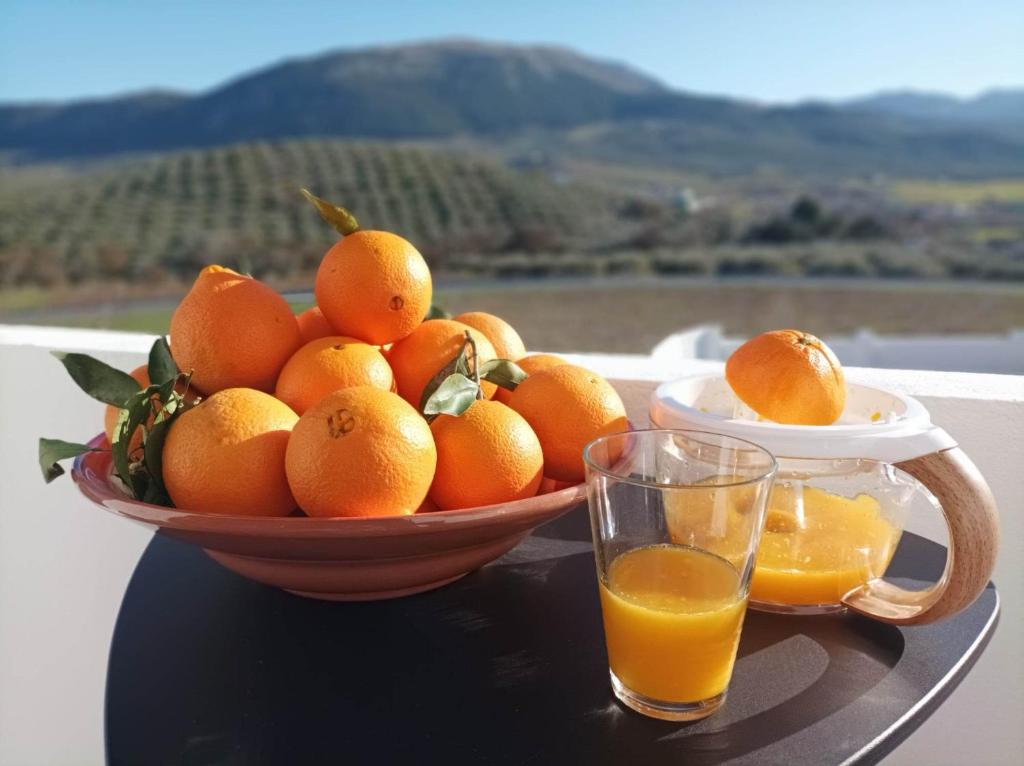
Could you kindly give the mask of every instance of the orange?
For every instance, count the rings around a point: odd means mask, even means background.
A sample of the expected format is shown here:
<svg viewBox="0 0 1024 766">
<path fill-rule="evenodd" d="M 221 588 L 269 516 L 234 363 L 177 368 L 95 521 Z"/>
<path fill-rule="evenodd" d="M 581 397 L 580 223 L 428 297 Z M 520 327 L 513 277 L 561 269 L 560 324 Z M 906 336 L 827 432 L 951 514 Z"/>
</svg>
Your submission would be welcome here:
<svg viewBox="0 0 1024 766">
<path fill-rule="evenodd" d="M 308 343 L 313 340 L 324 337 L 333 336 L 338 334 L 324 316 L 319 307 L 314 306 L 301 313 L 296 317 L 303 343 Z"/>
<path fill-rule="evenodd" d="M 529 375 L 554 366 L 569 364 L 563 358 L 550 354 L 533 354 L 524 357 L 516 361 L 516 364 L 525 372 Z M 509 402 L 512 392 L 507 389 L 499 387 L 494 398 L 499 401 L 507 405 Z"/>
<path fill-rule="evenodd" d="M 497 358 L 516 361 L 525 356 L 526 350 L 523 342 L 516 330 L 504 320 L 494 315 L 484 312 L 467 312 L 452 318 L 480 331 L 488 338 L 495 350 Z"/>
<path fill-rule="evenodd" d="M 752 338 L 735 350 L 726 362 L 725 377 L 736 396 L 761 416 L 779 423 L 805 425 L 829 425 L 839 418 L 845 405 L 846 391 L 842 367 L 833 352 L 818 338 L 802 331 L 787 329 L 767 332 Z"/>
<path fill-rule="evenodd" d="M 420 507 L 427 495 L 435 470 L 437 454 L 429 425 L 414 408 L 395 394 L 368 386 L 335 390 L 305 412 L 296 424 L 288 444 L 286 462 L 288 481 L 299 505 L 308 515 L 320 517 L 352 516 L 365 517 L 412 514 Z"/>
<path fill-rule="evenodd" d="M 279 372 L 301 343 L 299 326 L 289 306 L 279 294 L 263 283 L 220 266 L 209 266 L 201 270 L 192 288 L 173 313 L 170 328 L 170 343 L 172 355 L 180 370 L 193 372 L 191 384 L 202 393 L 210 394 L 227 388 L 244 387 L 272 392 Z"/>
<path fill-rule="evenodd" d="M 517 413 L 499 402 L 478 399 L 460 416 L 439 415 L 430 426 L 437 449 L 437 467 L 429 496 L 441 510 L 467 508 L 521 500 L 535 495 L 542 479 L 544 458 L 539 440 L 527 422 Z"/>
<path fill-rule="evenodd" d="M 121 409 L 112 405 L 107 405 L 104 415 L 104 429 L 109 442 L 113 443 L 114 430 L 117 424 Z M 148 366 L 144 364 L 131 371 L 130 375 L 138 382 L 141 388 L 145 388 L 149 386 Z M 129 444 L 129 453 L 133 452 L 141 444 L 142 434 L 141 428 L 133 434 Z"/>
<path fill-rule="evenodd" d="M 525 418 L 539 437 L 545 458 L 544 474 L 554 480 L 578 483 L 584 479 L 583 449 L 589 442 L 601 435 L 626 431 L 628 424 L 623 403 L 614 388 L 597 374 L 578 366 L 560 365 L 532 374 L 513 391 L 509 405 Z"/>
<path fill-rule="evenodd" d="M 369 385 L 388 391 L 392 389 L 394 378 L 390 367 L 378 348 L 355 339 L 339 336 L 330 336 L 311 341 L 300 348 L 286 363 L 278 378 L 274 395 L 300 415 L 329 393 L 337 389 L 363 385 Z"/>
<path fill-rule="evenodd" d="M 420 323 L 431 307 L 432 285 L 429 268 L 416 248 L 400 236 L 388 232 L 360 230 L 344 237 L 327 251 L 319 267 L 315 282 L 316 300 L 324 315 L 339 334 L 358 338 L 375 345 L 384 345 L 409 335 Z"/>
<path fill-rule="evenodd" d="M 421 396 L 426 385 L 441 369 L 457 355 L 465 340 L 467 330 L 476 343 L 481 364 L 495 358 L 494 348 L 483 334 L 461 323 L 451 320 L 435 319 L 423 322 L 412 334 L 393 345 L 388 353 L 388 359 L 395 376 L 398 394 L 415 407 L 419 408 Z M 481 386 L 487 399 L 493 397 L 496 387 L 493 383 L 483 382 Z"/>
<path fill-rule="evenodd" d="M 285 454 L 290 432 L 299 418 L 289 407 L 268 394 L 249 388 L 230 388 L 215 393 L 176 419 L 170 428 L 162 451 L 162 467 L 164 483 L 173 502 L 179 508 L 213 514 L 232 514 L 258 516 L 285 516 L 296 507 L 285 476 Z"/>
</svg>

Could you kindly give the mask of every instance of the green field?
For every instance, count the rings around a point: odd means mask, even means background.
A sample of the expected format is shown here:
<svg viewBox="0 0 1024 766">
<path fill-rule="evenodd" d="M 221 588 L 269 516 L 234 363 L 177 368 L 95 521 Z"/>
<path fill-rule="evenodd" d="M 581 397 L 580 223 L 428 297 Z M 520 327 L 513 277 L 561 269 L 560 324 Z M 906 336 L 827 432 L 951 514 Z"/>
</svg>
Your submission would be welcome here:
<svg viewBox="0 0 1024 766">
<path fill-rule="evenodd" d="M 796 327 L 823 335 L 853 332 L 863 327 L 886 333 L 946 333 L 1001 332 L 1024 326 L 1024 288 L 972 285 L 887 283 L 761 282 L 719 283 L 701 280 L 665 279 L 659 281 L 625 280 L 592 283 L 530 282 L 440 288 L 435 301 L 453 314 L 475 309 L 497 313 L 516 326 L 530 348 L 560 351 L 594 351 L 646 353 L 666 335 L 697 323 L 718 323 L 731 335 L 749 335 L 772 327 Z M 38 323 L 166 333 L 172 302 L 159 307 L 118 310 L 111 307 L 18 319 L 17 315 L 0 316 L 4 322 L 31 321 Z M 297 311 L 307 305 L 296 301 Z"/>
<path fill-rule="evenodd" d="M 297 192 L 301 186 L 353 210 L 363 226 L 399 232 L 415 243 L 436 269 L 453 253 L 486 253 L 538 248 L 583 250 L 629 236 L 649 207 L 629 208 L 630 195 L 580 184 L 557 184 L 541 174 L 513 170 L 493 160 L 414 147 L 331 141 L 292 141 L 250 144 L 122 161 L 84 170 L 56 167 L 0 169 L 0 289 L 31 285 L 52 286 L 114 280 L 142 284 L 194 277 L 196 269 L 210 262 L 228 263 L 260 276 L 310 272 L 336 236 Z"/>
<path fill-rule="evenodd" d="M 980 181 L 941 181 L 909 180 L 892 183 L 891 190 L 895 197 L 901 201 L 920 204 L 975 205 L 986 203 L 1024 203 L 1024 179 L 993 179 Z"/>
<path fill-rule="evenodd" d="M 86 168 L 60 166 L 0 169 L 0 311 L 26 300 L 47 303 L 45 294 L 104 288 L 133 293 L 175 290 L 208 263 L 221 263 L 273 281 L 309 280 L 323 254 L 337 236 L 296 192 L 301 185 L 351 208 L 365 227 L 397 231 L 417 245 L 437 275 L 491 278 L 634 276 L 763 276 L 968 278 L 1024 281 L 1024 259 L 1019 252 L 1020 224 L 1011 211 L 972 223 L 944 220 L 923 231 L 913 220 L 905 237 L 886 210 L 891 199 L 851 211 L 821 205 L 815 229 L 793 218 L 799 184 L 773 176 L 730 182 L 657 171 L 577 163 L 567 172 L 549 169 L 517 170 L 492 159 L 413 146 L 310 140 L 250 144 L 124 160 Z M 908 199 L 954 195 L 957 199 L 1008 198 L 1024 190 L 1024 182 L 1002 181 L 970 184 L 906 183 L 893 188 Z M 876 230 L 872 235 L 856 234 L 856 223 L 869 221 Z"/>
</svg>

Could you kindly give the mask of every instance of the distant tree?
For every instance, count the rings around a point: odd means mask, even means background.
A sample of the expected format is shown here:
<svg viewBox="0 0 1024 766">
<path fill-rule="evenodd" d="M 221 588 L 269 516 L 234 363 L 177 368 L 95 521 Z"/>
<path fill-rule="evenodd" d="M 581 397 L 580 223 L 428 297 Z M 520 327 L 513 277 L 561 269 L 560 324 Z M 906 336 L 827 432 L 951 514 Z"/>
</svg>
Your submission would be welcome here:
<svg viewBox="0 0 1024 766">
<path fill-rule="evenodd" d="M 794 202 L 790 210 L 790 218 L 795 222 L 811 228 L 816 229 L 821 222 L 824 214 L 821 205 L 812 197 L 807 195 L 803 195 Z"/>
<path fill-rule="evenodd" d="M 97 245 L 96 250 L 96 263 L 98 275 L 104 278 L 124 279 L 128 277 L 132 259 L 126 247 L 116 242 L 104 242 Z"/>
<path fill-rule="evenodd" d="M 705 274 L 710 272 L 713 264 L 713 256 L 706 251 L 672 252 L 661 251 L 651 255 L 650 266 L 655 274 L 678 275 Z"/>
<path fill-rule="evenodd" d="M 742 240 L 748 243 L 781 244 L 803 241 L 809 238 L 807 229 L 796 223 L 789 217 L 775 216 L 761 223 L 750 226 Z"/>
<path fill-rule="evenodd" d="M 657 224 L 646 225 L 641 229 L 628 240 L 627 247 L 643 250 L 649 250 L 667 245 L 671 243 L 671 239 L 667 234 L 665 227 Z"/>
<path fill-rule="evenodd" d="M 781 272 L 782 265 L 779 261 L 764 253 L 755 251 L 751 253 L 735 254 L 726 255 L 717 261 L 715 268 L 716 273 L 724 276 L 745 275 L 766 275 Z"/>
<path fill-rule="evenodd" d="M 813 235 L 810 239 L 827 239 L 834 238 L 841 235 L 845 224 L 844 220 L 841 216 L 832 214 L 824 214 L 813 229 Z"/>
<path fill-rule="evenodd" d="M 692 218 L 696 225 L 701 243 L 715 245 L 727 243 L 733 239 L 734 234 L 732 218 L 728 210 L 721 208 L 713 208 L 706 211 L 702 211 Z"/>
<path fill-rule="evenodd" d="M 843 236 L 847 228 L 846 224 L 841 216 L 828 213 L 819 202 L 809 195 L 803 195 L 794 202 L 785 216 L 776 215 L 761 223 L 750 226 L 742 240 L 748 243 L 783 244 L 798 242 L 809 242 L 822 239 L 830 239 Z M 865 227 L 862 233 L 869 233 Z"/>
<path fill-rule="evenodd" d="M 25 276 L 25 282 L 39 285 L 45 287 L 54 287 L 64 282 L 64 271 L 62 259 L 55 249 L 47 247 L 34 248 Z"/>
<path fill-rule="evenodd" d="M 861 215 L 848 223 L 842 233 L 842 239 L 861 241 L 876 240 L 888 238 L 890 234 L 888 227 L 876 218 L 870 215 Z"/>
<path fill-rule="evenodd" d="M 827 246 L 825 249 L 812 252 L 804 259 L 803 268 L 806 274 L 816 276 L 847 277 L 861 277 L 870 276 L 873 270 L 872 265 L 866 257 L 860 253 L 833 249 Z"/>
<path fill-rule="evenodd" d="M 664 218 L 667 211 L 664 205 L 656 201 L 638 197 L 634 197 L 629 199 L 623 203 L 620 209 L 620 214 L 624 219 L 631 220 L 647 221 L 658 220 Z"/>
<path fill-rule="evenodd" d="M 539 225 L 522 225 L 513 229 L 511 234 L 505 244 L 504 251 L 511 252 L 518 251 L 530 253 L 545 252 L 560 252 L 566 248 L 559 232 L 549 226 Z"/>
<path fill-rule="evenodd" d="M 606 258 L 604 263 L 605 271 L 608 275 L 616 275 L 637 274 L 645 271 L 648 263 L 648 260 L 643 253 L 626 251 L 612 254 Z"/>
</svg>

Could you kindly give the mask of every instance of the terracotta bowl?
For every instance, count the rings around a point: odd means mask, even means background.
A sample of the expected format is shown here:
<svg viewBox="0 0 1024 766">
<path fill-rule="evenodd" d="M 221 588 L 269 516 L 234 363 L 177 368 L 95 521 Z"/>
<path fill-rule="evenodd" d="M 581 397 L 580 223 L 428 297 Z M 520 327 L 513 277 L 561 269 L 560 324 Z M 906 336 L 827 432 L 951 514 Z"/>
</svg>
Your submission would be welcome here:
<svg viewBox="0 0 1024 766">
<path fill-rule="evenodd" d="M 119 516 L 158 528 L 162 534 L 200 546 L 215 561 L 244 577 L 307 597 L 342 601 L 393 598 L 441 587 L 500 557 L 524 539 L 534 528 L 558 517 L 586 498 L 584 484 L 517 502 L 468 509 L 379 518 L 336 518 L 229 516 L 212 515 L 144 503 L 129 498 L 110 480 L 112 467 L 109 450 L 83 454 L 75 462 L 71 475 L 81 492 L 94 503 Z M 97 436 L 89 446 L 107 447 L 105 437 Z"/>
</svg>

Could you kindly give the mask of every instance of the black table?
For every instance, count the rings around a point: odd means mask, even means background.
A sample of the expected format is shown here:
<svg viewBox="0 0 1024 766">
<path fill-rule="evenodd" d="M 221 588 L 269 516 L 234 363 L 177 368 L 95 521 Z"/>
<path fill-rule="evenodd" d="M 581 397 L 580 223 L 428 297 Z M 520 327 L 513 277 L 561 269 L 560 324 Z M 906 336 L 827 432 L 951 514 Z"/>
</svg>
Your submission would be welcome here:
<svg viewBox="0 0 1024 766">
<path fill-rule="evenodd" d="M 998 620 L 998 596 L 991 584 L 972 607 L 948 623 L 901 630 L 854 615 L 799 618 L 749 612 L 726 707 L 706 720 L 684 725 L 646 719 L 618 705 L 610 692 L 586 510 L 583 506 L 545 527 L 495 564 L 435 592 L 377 603 L 330 603 L 304 599 L 241 579 L 212 562 L 199 550 L 157 535 L 144 554 L 126 592 L 111 648 L 106 697 L 107 754 L 112 764 L 611 764 L 874 764 L 906 737 L 953 691 L 984 649 Z M 902 585 L 938 577 L 945 557 L 943 547 L 906 533 L 889 572 Z"/>
</svg>

